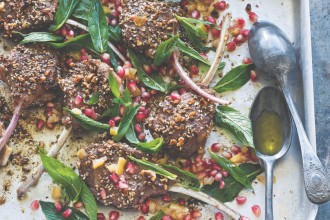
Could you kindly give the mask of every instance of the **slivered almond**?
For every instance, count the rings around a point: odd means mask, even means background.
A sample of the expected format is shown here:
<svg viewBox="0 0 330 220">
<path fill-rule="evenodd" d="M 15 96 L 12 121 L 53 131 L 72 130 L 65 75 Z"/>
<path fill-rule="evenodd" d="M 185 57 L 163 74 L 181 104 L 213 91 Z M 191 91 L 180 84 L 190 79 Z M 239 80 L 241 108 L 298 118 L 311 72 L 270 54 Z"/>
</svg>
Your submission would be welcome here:
<svg viewBox="0 0 330 220">
<path fill-rule="evenodd" d="M 93 160 L 93 169 L 96 169 L 100 167 L 101 166 L 103 166 L 107 159 L 107 157 L 103 156 L 105 157 L 102 157 L 98 159 Z"/>
</svg>

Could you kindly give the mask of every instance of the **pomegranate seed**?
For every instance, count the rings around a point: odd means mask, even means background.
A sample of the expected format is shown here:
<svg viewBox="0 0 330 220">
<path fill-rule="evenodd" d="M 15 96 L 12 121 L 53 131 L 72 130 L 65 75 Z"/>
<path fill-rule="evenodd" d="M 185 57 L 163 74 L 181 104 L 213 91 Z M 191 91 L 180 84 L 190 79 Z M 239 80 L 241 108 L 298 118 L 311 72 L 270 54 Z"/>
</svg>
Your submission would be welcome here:
<svg viewBox="0 0 330 220">
<path fill-rule="evenodd" d="M 229 175 L 228 172 L 223 170 L 222 172 L 221 170 L 221 174 L 225 177 L 227 177 Z"/>
<path fill-rule="evenodd" d="M 80 105 L 83 101 L 83 97 L 79 95 L 77 95 L 74 102 L 75 105 Z"/>
<path fill-rule="evenodd" d="M 236 49 L 236 45 L 235 41 L 232 41 L 228 43 L 227 46 L 227 51 L 229 51 L 230 52 L 235 50 Z"/>
<path fill-rule="evenodd" d="M 41 119 L 39 119 L 36 124 L 36 128 L 38 132 L 39 131 L 44 127 L 45 123 L 45 121 Z"/>
<path fill-rule="evenodd" d="M 106 220 L 106 218 L 104 214 L 102 213 L 97 213 L 97 220 Z"/>
<path fill-rule="evenodd" d="M 200 171 L 197 175 L 197 176 L 199 180 L 203 179 L 207 176 L 207 172 L 203 171 L 201 173 Z"/>
<path fill-rule="evenodd" d="M 222 180 L 219 184 L 219 188 L 222 189 L 225 187 L 225 182 L 223 181 Z"/>
<path fill-rule="evenodd" d="M 61 30 L 61 35 L 64 37 L 68 36 L 67 35 L 67 31 L 65 27 L 64 26 Z"/>
<path fill-rule="evenodd" d="M 251 160 L 254 162 L 258 162 L 259 158 L 256 156 L 254 152 L 251 152 L 250 155 Z"/>
<path fill-rule="evenodd" d="M 169 194 L 166 194 L 162 196 L 162 200 L 165 202 L 171 202 L 172 200 Z"/>
<path fill-rule="evenodd" d="M 32 203 L 30 204 L 30 208 L 34 211 L 39 209 L 40 205 L 38 200 L 36 200 L 32 201 Z"/>
<path fill-rule="evenodd" d="M 194 210 L 190 213 L 192 218 L 195 219 L 196 219 L 202 216 L 202 213 L 198 210 Z"/>
<path fill-rule="evenodd" d="M 70 67 L 72 65 L 73 61 L 73 59 L 71 58 L 69 58 L 65 61 L 68 67 L 69 66 Z"/>
<path fill-rule="evenodd" d="M 69 208 L 67 209 L 62 213 L 62 217 L 65 218 L 69 218 L 71 216 L 72 212 L 73 211 Z"/>
<path fill-rule="evenodd" d="M 130 80 L 127 86 L 128 90 L 132 93 L 133 93 L 138 89 L 136 84 L 137 83 L 132 80 Z"/>
<path fill-rule="evenodd" d="M 114 18 L 110 20 L 109 24 L 114 27 L 118 25 L 118 20 L 115 18 Z"/>
<path fill-rule="evenodd" d="M 246 202 L 247 198 L 243 196 L 238 196 L 236 199 L 236 201 L 238 205 L 242 205 Z"/>
<path fill-rule="evenodd" d="M 113 174 L 110 174 L 109 178 L 111 179 L 109 180 L 113 180 L 111 181 L 116 184 L 117 183 L 119 182 L 119 179 L 116 173 L 111 173 Z"/>
<path fill-rule="evenodd" d="M 219 166 L 220 165 L 214 164 L 212 165 L 212 169 L 214 169 L 220 171 L 223 169 Z"/>
<path fill-rule="evenodd" d="M 117 211 L 111 211 L 109 214 L 109 220 L 115 220 L 119 219 L 119 212 Z"/>
<path fill-rule="evenodd" d="M 78 201 L 73 204 L 73 205 L 75 209 L 79 209 L 83 207 L 83 203 L 80 201 Z"/>
<path fill-rule="evenodd" d="M 199 11 L 195 9 L 192 13 L 192 15 L 191 13 L 192 18 L 197 19 L 200 17 L 200 12 Z"/>
<path fill-rule="evenodd" d="M 135 119 L 139 122 L 142 122 L 146 117 L 145 113 L 140 111 L 140 112 L 137 113 L 135 117 L 137 118 Z"/>
<path fill-rule="evenodd" d="M 144 220 L 146 219 L 142 216 L 139 216 L 137 220 Z"/>
<path fill-rule="evenodd" d="M 248 29 L 244 29 L 240 31 L 240 35 L 241 33 L 244 38 L 248 38 L 249 34 L 249 30 Z"/>
<path fill-rule="evenodd" d="M 112 119 L 115 123 L 116 123 L 120 122 L 121 118 L 120 116 L 117 116 Z"/>
<path fill-rule="evenodd" d="M 121 78 L 123 79 L 125 76 L 125 69 L 122 67 L 120 65 L 117 69 L 117 75 Z"/>
<path fill-rule="evenodd" d="M 116 9 L 112 14 L 114 17 L 119 17 L 120 13 L 119 10 Z"/>
<path fill-rule="evenodd" d="M 114 127 L 116 124 L 114 120 L 110 119 L 108 123 L 110 127 Z"/>
<path fill-rule="evenodd" d="M 174 101 L 180 101 L 181 100 L 181 96 L 176 92 L 172 92 L 170 95 L 170 98 Z"/>
<path fill-rule="evenodd" d="M 206 168 L 212 167 L 210 166 L 212 165 L 210 159 L 204 159 L 203 162 L 203 166 Z"/>
<path fill-rule="evenodd" d="M 197 66 L 198 65 L 193 64 L 190 68 L 191 75 L 192 74 L 198 74 L 199 70 Z"/>
<path fill-rule="evenodd" d="M 223 220 L 224 218 L 223 214 L 221 212 L 217 212 L 215 215 L 215 220 Z"/>
<path fill-rule="evenodd" d="M 221 181 L 222 180 L 222 176 L 221 172 L 217 172 L 215 176 L 214 177 L 215 180 L 217 181 Z"/>
<path fill-rule="evenodd" d="M 213 170 L 212 171 L 211 170 L 209 174 L 210 176 L 214 176 L 219 172 L 217 170 Z"/>
<path fill-rule="evenodd" d="M 253 70 L 251 70 L 250 74 L 250 78 L 252 82 L 255 82 L 257 79 L 257 73 Z"/>
<path fill-rule="evenodd" d="M 250 21 L 254 22 L 258 21 L 258 17 L 256 13 L 255 12 L 251 12 L 250 11 L 249 16 Z"/>
<path fill-rule="evenodd" d="M 237 154 L 241 151 L 239 147 L 235 145 L 230 148 L 230 149 L 232 153 Z"/>
<path fill-rule="evenodd" d="M 121 189 L 128 189 L 129 187 L 127 183 L 125 182 L 119 181 L 118 184 L 118 188 Z"/>
<path fill-rule="evenodd" d="M 108 53 L 103 53 L 100 57 L 102 62 L 109 64 L 110 62 L 110 54 Z"/>
<path fill-rule="evenodd" d="M 193 220 L 192 216 L 189 214 L 188 214 L 184 216 L 183 220 Z"/>
<path fill-rule="evenodd" d="M 144 70 L 148 75 L 152 73 L 153 70 L 151 65 L 145 65 L 147 64 L 143 65 Z"/>
<path fill-rule="evenodd" d="M 220 148 L 220 145 L 218 143 L 214 143 L 213 145 L 212 143 L 211 150 L 211 151 L 217 153 L 215 152 L 219 152 Z"/>
<path fill-rule="evenodd" d="M 252 62 L 251 58 L 247 57 L 243 58 L 243 62 L 242 60 L 243 64 L 251 64 Z"/>
<path fill-rule="evenodd" d="M 123 116 L 125 113 L 125 106 L 121 105 L 119 111 L 120 116 Z"/>
<path fill-rule="evenodd" d="M 69 30 L 67 33 L 67 37 L 71 38 L 75 36 L 75 35 L 73 30 Z"/>
<path fill-rule="evenodd" d="M 146 137 L 146 133 L 142 132 L 143 133 L 138 134 L 138 138 L 140 141 L 144 141 Z"/>
<path fill-rule="evenodd" d="M 245 25 L 245 20 L 243 18 L 239 17 L 238 19 L 237 17 L 237 25 L 241 28 L 243 28 Z"/>
<path fill-rule="evenodd" d="M 248 217 L 242 216 L 241 215 L 240 220 L 250 220 Z"/>
<path fill-rule="evenodd" d="M 179 198 L 177 201 L 179 205 L 184 206 L 186 205 L 186 200 L 182 198 Z"/>
<path fill-rule="evenodd" d="M 103 188 L 100 192 L 100 195 L 103 200 L 105 200 L 107 195 L 106 196 L 106 192 Z"/>
<path fill-rule="evenodd" d="M 232 154 L 231 153 L 227 151 L 223 151 L 222 154 L 226 159 L 231 159 L 232 158 Z"/>
<path fill-rule="evenodd" d="M 245 39 L 244 39 L 243 35 L 239 34 L 234 38 L 235 43 L 238 45 L 244 42 Z"/>
<path fill-rule="evenodd" d="M 144 100 L 144 101 L 148 101 L 151 97 L 151 94 L 148 92 L 142 92 L 142 94 L 141 95 Z"/>
<path fill-rule="evenodd" d="M 139 134 L 142 133 L 142 128 L 140 124 L 136 124 L 134 127 L 135 132 Z"/>
<path fill-rule="evenodd" d="M 94 111 L 93 109 L 85 109 L 84 113 L 87 117 L 91 117 Z"/>
<path fill-rule="evenodd" d="M 172 217 L 168 215 L 164 215 L 162 218 L 162 220 L 173 220 L 173 218 Z"/>
<path fill-rule="evenodd" d="M 129 162 L 126 164 L 125 171 L 130 174 L 134 174 L 135 172 L 135 164 L 131 163 L 133 162 Z"/>
<path fill-rule="evenodd" d="M 258 217 L 260 216 L 261 212 L 261 210 L 259 206 L 257 205 L 253 205 L 251 208 L 253 213 Z"/>
<path fill-rule="evenodd" d="M 216 24 L 216 19 L 214 17 L 210 16 L 208 16 L 207 19 L 207 21 L 212 23 Z"/>
<path fill-rule="evenodd" d="M 126 68 L 132 68 L 133 67 L 131 63 L 129 62 L 125 62 L 124 67 L 123 65 L 124 70 Z"/>
<path fill-rule="evenodd" d="M 140 206 L 140 211 L 144 214 L 148 214 L 149 210 L 149 207 L 144 203 L 143 202 Z"/>
<path fill-rule="evenodd" d="M 221 31 L 213 28 L 211 30 L 211 34 L 213 38 L 217 38 L 220 37 Z"/>
<path fill-rule="evenodd" d="M 84 48 L 83 48 L 80 50 L 80 54 L 83 55 L 87 55 L 87 50 Z"/>
<path fill-rule="evenodd" d="M 216 10 L 221 10 L 222 11 L 226 9 L 226 5 L 227 5 L 225 1 L 222 1 L 215 3 L 214 6 Z"/>
<path fill-rule="evenodd" d="M 58 201 L 57 200 L 54 204 L 55 212 L 61 212 L 63 208 L 62 204 Z"/>
<path fill-rule="evenodd" d="M 80 60 L 81 61 L 88 60 L 88 56 L 86 55 L 81 55 Z"/>
</svg>

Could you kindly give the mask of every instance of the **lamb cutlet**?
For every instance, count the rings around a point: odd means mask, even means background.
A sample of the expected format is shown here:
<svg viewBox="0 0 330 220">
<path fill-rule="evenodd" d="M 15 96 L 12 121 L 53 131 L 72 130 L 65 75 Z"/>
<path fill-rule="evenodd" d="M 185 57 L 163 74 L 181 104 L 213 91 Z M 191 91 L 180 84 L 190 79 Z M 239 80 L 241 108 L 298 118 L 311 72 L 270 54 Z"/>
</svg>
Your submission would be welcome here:
<svg viewBox="0 0 330 220">
<path fill-rule="evenodd" d="M 150 197 L 165 194 L 168 190 L 169 185 L 174 183 L 165 178 L 161 179 L 162 177 L 150 175 L 150 171 L 145 171 L 140 167 L 129 159 L 128 156 L 132 156 L 138 159 L 147 158 L 151 156 L 134 149 L 125 144 L 109 141 L 98 144 L 93 144 L 79 151 L 78 155 L 80 158 L 79 169 L 79 173 L 90 189 L 99 203 L 105 205 L 112 205 L 120 209 L 133 208 L 137 209 L 144 200 Z M 113 166 L 118 167 L 113 170 Z"/>
<path fill-rule="evenodd" d="M 58 0 L 21 0 L 9 1 L 8 0 L 0 2 L 0 30 L 2 33 L 3 37 L 12 37 L 13 32 L 27 33 L 33 30 L 37 30 L 49 26 L 53 21 L 56 10 L 58 6 Z"/>
<path fill-rule="evenodd" d="M 93 59 L 80 62 L 72 63 L 72 67 L 64 68 L 63 72 L 62 77 L 59 78 L 58 83 L 60 87 L 64 94 L 64 101 L 63 105 L 69 109 L 78 108 L 84 110 L 89 106 L 83 102 L 84 97 L 86 99 L 90 96 L 96 92 L 98 92 L 99 96 L 99 101 L 93 105 L 94 112 L 100 114 L 111 106 L 112 94 L 110 88 L 108 84 L 108 74 L 112 74 L 116 79 L 120 80 L 111 67 L 104 63 L 99 60 Z M 96 115 L 91 116 L 95 117 Z"/>
<path fill-rule="evenodd" d="M 212 121 L 215 110 L 215 104 L 201 97 L 192 92 L 185 92 L 184 94 L 180 95 L 176 93 L 169 96 L 163 96 L 157 97 L 149 102 L 151 111 L 146 124 L 154 138 L 163 137 L 165 142 L 164 151 L 173 157 L 180 157 L 185 158 L 190 156 L 200 148 L 204 148 L 207 139 L 212 128 Z"/>
<path fill-rule="evenodd" d="M 177 21 L 173 15 L 180 13 L 180 7 L 176 4 L 171 4 L 159 1 L 133 0 L 128 0 L 124 2 L 123 11 L 120 16 L 120 23 L 124 39 L 129 47 L 137 52 L 141 52 L 151 58 L 153 58 L 157 48 L 162 42 L 168 39 L 168 34 L 175 34 L 177 27 Z"/>
<path fill-rule="evenodd" d="M 20 45 L 11 50 L 9 54 L 0 57 L 0 79 L 6 83 L 11 91 L 14 106 L 14 112 L 10 123 L 0 140 L 0 151 L 6 144 L 15 128 L 22 110 L 42 99 L 43 96 L 49 97 L 47 91 L 55 87 L 57 77 L 60 73 L 59 64 L 59 57 L 57 53 L 47 47 L 40 45 L 38 47 L 24 46 Z"/>
<path fill-rule="evenodd" d="M 120 80 L 111 67 L 99 60 L 93 59 L 70 63 L 69 67 L 62 65 L 62 76 L 58 78 L 58 84 L 64 94 L 63 106 L 67 107 L 69 109 L 78 108 L 85 112 L 86 115 L 96 120 L 98 114 L 100 114 L 111 106 L 112 94 L 108 84 L 108 74 L 112 74 L 117 80 L 118 84 L 120 84 Z M 66 126 L 63 130 L 55 145 L 52 146 L 52 147 L 47 155 L 53 157 L 57 155 L 67 140 L 71 133 L 72 129 L 79 129 L 80 127 L 78 123 L 74 121 L 72 117 L 68 116 L 63 116 L 62 123 Z M 22 198 L 31 186 L 35 184 L 41 176 L 44 171 L 43 165 L 39 164 L 37 168 L 32 173 L 20 186 L 17 190 L 18 198 Z M 99 101 L 93 105 L 93 108 L 84 103 L 84 99 L 88 99 L 90 95 L 94 94 L 95 92 L 99 92 Z"/>
</svg>

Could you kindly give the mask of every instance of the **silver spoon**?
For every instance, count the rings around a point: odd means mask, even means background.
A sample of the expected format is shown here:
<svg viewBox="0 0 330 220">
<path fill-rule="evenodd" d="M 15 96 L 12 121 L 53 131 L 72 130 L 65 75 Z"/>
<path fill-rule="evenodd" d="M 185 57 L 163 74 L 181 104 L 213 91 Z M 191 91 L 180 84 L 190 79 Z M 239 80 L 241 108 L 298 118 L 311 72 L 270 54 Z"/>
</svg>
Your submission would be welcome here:
<svg viewBox="0 0 330 220">
<path fill-rule="evenodd" d="M 307 196 L 311 202 L 318 204 L 324 203 L 330 200 L 329 185 L 329 179 L 327 178 L 325 170 L 312 147 L 309 141 L 291 97 L 287 82 L 287 75 L 292 71 L 293 71 L 297 63 L 294 49 L 292 45 L 281 30 L 271 23 L 262 21 L 263 22 L 256 22 L 252 27 L 249 33 L 249 39 L 248 43 L 249 49 L 252 59 L 258 68 L 267 73 L 275 75 L 282 89 L 289 108 L 297 129 L 301 148 L 304 174 L 305 189 Z"/>
<path fill-rule="evenodd" d="M 281 121 L 281 125 L 280 131 L 283 131 L 283 142 L 280 147 L 277 153 L 269 155 L 265 155 L 261 149 L 266 147 L 264 146 L 257 146 L 256 140 L 254 141 L 256 146 L 256 152 L 258 157 L 263 161 L 263 165 L 265 170 L 266 182 L 265 205 L 265 219 L 269 220 L 273 220 L 273 169 L 276 161 L 284 155 L 288 150 L 290 146 L 292 137 L 292 119 L 284 97 L 282 92 L 278 89 L 274 87 L 269 86 L 263 88 L 258 94 L 252 106 L 250 113 L 250 120 L 251 118 L 254 134 L 255 137 L 256 133 L 257 120 L 264 111 L 269 111 L 274 113 L 278 115 Z"/>
</svg>

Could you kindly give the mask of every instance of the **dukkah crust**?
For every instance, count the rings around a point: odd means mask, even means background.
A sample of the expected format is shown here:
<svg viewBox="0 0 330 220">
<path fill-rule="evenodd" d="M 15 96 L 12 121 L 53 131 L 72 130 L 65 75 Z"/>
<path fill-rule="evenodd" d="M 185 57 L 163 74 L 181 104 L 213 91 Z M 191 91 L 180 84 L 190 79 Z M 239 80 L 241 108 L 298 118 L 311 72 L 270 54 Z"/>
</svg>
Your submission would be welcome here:
<svg viewBox="0 0 330 220">
<path fill-rule="evenodd" d="M 128 185 L 128 189 L 119 189 L 117 185 L 110 179 L 111 172 L 106 167 L 112 164 L 117 164 L 119 157 L 122 157 L 129 161 L 128 157 L 129 155 L 139 159 L 143 158 L 148 159 L 149 155 L 143 153 L 130 147 L 126 144 L 109 141 L 98 144 L 96 143 L 84 148 L 84 149 L 87 154 L 85 158 L 80 160 L 79 167 L 79 173 L 90 189 L 99 203 L 105 205 L 112 205 L 120 209 L 133 208 L 139 208 L 140 204 L 146 199 L 153 196 L 161 195 L 167 192 L 168 187 L 172 182 L 157 175 L 157 178 L 153 181 L 146 177 L 140 174 L 141 169 L 137 164 L 135 174 L 131 174 L 124 171 L 123 175 Z M 104 165 L 95 169 L 93 167 L 93 161 L 106 156 L 107 159 Z M 102 197 L 101 191 L 103 191 L 103 195 Z"/>
<path fill-rule="evenodd" d="M 120 16 L 120 23 L 122 30 L 123 36 L 129 48 L 133 49 L 137 52 L 141 52 L 151 58 L 153 58 L 157 48 L 161 43 L 169 38 L 168 34 L 175 34 L 177 27 L 177 21 L 174 16 L 176 14 L 180 14 L 180 7 L 176 4 L 172 4 L 159 1 L 133 0 L 128 0 L 124 2 L 123 11 Z"/>
<path fill-rule="evenodd" d="M 12 96 L 14 100 L 14 104 L 17 104 L 23 97 L 24 101 L 22 107 L 24 108 L 35 102 L 50 89 L 55 87 L 57 78 L 60 74 L 59 61 L 59 54 L 46 46 L 38 45 L 39 47 L 18 45 L 11 50 L 9 54 L 0 57 L 0 80 L 5 81 L 11 91 Z"/>
<path fill-rule="evenodd" d="M 215 104 L 192 92 L 187 92 L 181 95 L 181 100 L 172 100 L 170 96 L 159 96 L 149 102 L 150 104 L 149 108 L 151 111 L 150 115 L 147 120 L 147 126 L 154 138 L 163 137 L 165 142 L 164 151 L 170 155 L 170 156 L 175 157 L 187 158 L 197 151 L 199 148 L 203 148 L 205 144 L 213 125 L 212 121 L 215 111 Z"/>
<path fill-rule="evenodd" d="M 58 5 L 58 0 L 4 0 L 0 2 L 0 28 L 3 37 L 12 37 L 14 32 L 20 32 L 25 33 L 42 28 L 47 27 L 53 22 L 54 18 Z"/>
</svg>

